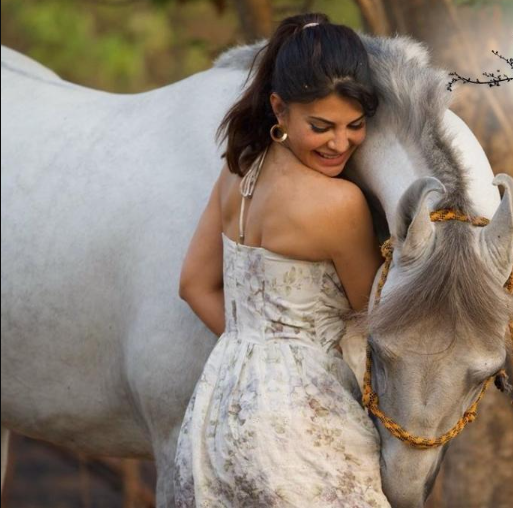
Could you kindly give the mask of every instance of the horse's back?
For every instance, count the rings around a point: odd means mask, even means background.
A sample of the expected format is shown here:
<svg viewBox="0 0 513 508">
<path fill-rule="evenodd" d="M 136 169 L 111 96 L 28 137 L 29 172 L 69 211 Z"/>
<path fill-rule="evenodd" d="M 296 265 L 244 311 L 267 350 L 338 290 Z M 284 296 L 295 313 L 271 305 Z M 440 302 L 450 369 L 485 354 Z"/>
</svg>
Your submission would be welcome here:
<svg viewBox="0 0 513 508">
<path fill-rule="evenodd" d="M 3 45 L 1 47 L 1 52 L 2 72 L 13 72 L 25 75 L 27 77 L 34 79 L 43 79 L 51 81 L 61 81 L 61 78 L 53 71 L 31 58 Z"/>
</svg>

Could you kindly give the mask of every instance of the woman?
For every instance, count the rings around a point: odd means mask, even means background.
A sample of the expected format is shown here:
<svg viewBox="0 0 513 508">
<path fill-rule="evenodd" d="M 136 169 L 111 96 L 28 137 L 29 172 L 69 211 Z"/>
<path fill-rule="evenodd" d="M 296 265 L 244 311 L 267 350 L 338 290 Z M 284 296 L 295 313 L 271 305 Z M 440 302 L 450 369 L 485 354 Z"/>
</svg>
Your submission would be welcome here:
<svg viewBox="0 0 513 508">
<path fill-rule="evenodd" d="M 253 82 L 219 125 L 228 138 L 226 161 L 192 240 L 182 269 L 180 294 L 203 321 L 220 338 L 207 361 L 186 410 L 177 445 L 174 480 L 177 507 L 389 507 L 379 480 L 379 435 L 359 403 L 358 383 L 337 348 L 351 313 L 365 309 L 375 274 L 382 261 L 366 200 L 358 187 L 340 176 L 349 157 L 365 139 L 366 118 L 374 114 L 378 102 L 370 81 L 366 51 L 356 33 L 348 27 L 332 24 L 324 14 L 307 14 L 284 19 L 265 47 Z"/>
</svg>

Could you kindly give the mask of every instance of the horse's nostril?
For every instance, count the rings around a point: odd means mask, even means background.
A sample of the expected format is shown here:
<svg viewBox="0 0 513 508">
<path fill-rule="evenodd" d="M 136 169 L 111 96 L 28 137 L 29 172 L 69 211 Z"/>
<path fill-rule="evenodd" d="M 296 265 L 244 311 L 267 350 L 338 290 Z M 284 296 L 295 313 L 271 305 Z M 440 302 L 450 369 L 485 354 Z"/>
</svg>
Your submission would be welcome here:
<svg viewBox="0 0 513 508">
<path fill-rule="evenodd" d="M 423 499 L 424 503 L 425 503 L 428 497 L 431 492 L 434 482 L 434 474 L 426 483 L 423 490 Z"/>
</svg>

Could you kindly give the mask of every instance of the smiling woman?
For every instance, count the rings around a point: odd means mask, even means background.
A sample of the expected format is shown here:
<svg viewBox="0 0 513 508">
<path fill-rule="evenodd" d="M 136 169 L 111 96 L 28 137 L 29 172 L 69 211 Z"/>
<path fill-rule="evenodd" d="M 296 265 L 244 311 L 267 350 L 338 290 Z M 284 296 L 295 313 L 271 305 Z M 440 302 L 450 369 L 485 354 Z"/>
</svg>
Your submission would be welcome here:
<svg viewBox="0 0 513 508">
<path fill-rule="evenodd" d="M 365 309 L 375 275 L 382 261 L 365 196 L 355 184 L 339 177 L 352 153 L 365 141 L 366 117 L 374 114 L 378 101 L 371 84 L 366 52 L 357 34 L 345 26 L 331 24 L 324 14 L 310 14 L 284 19 L 262 51 L 254 81 L 222 121 L 218 135 L 225 127 L 228 140 L 225 164 L 191 241 L 183 266 L 181 294 L 195 312 L 213 331 L 225 327 L 203 370 L 187 408 L 178 439 L 175 461 L 174 484 L 177 507 L 216 506 L 374 507 L 386 508 L 390 506 L 381 489 L 378 433 L 357 400 L 361 397 L 356 378 L 338 349 L 353 313 Z"/>
<path fill-rule="evenodd" d="M 327 176 L 337 176 L 349 158 L 358 146 L 364 141 L 366 133 L 365 115 L 359 102 L 353 99 L 341 97 L 333 93 L 324 98 L 306 104 L 292 103 L 289 107 L 276 93 L 272 93 L 270 99 L 274 113 L 281 123 L 281 129 L 288 133 L 288 138 L 283 144 L 305 165 L 314 169 Z"/>
</svg>

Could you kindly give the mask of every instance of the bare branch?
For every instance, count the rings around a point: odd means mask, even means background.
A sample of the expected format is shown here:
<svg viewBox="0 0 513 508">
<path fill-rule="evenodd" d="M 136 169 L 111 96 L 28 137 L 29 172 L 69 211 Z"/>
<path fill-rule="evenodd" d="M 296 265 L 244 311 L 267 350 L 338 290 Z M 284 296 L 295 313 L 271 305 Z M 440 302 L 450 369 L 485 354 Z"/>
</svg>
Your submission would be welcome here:
<svg viewBox="0 0 513 508">
<path fill-rule="evenodd" d="M 447 89 L 452 92 L 452 85 L 457 82 L 476 84 L 483 85 L 487 85 L 490 87 L 496 86 L 500 86 L 500 83 L 513 81 L 513 76 L 509 76 L 506 74 L 501 74 L 499 69 L 496 71 L 500 74 L 496 75 L 495 73 L 484 72 L 481 74 L 490 79 L 482 81 L 478 78 L 474 79 L 462 76 L 455 72 L 448 73 L 450 76 L 454 76 L 451 80 L 447 85 Z M 492 53 L 499 57 L 499 58 L 503 60 L 513 69 L 513 58 L 506 58 L 497 51 L 492 49 Z"/>
</svg>

